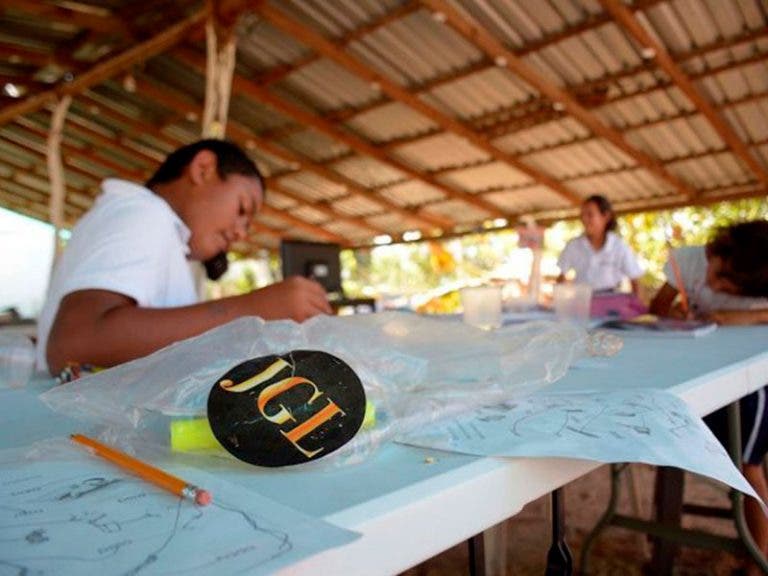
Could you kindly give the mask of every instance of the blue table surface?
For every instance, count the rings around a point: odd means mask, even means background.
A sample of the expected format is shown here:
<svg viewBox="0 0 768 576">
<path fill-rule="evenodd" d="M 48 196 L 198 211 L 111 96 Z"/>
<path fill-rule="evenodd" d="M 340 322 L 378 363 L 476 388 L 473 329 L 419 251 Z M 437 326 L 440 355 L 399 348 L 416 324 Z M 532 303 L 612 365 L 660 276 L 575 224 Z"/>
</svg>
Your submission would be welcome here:
<svg viewBox="0 0 768 576">
<path fill-rule="evenodd" d="M 273 499 L 311 515 L 326 516 L 418 484 L 423 481 L 454 473 L 480 459 L 476 457 L 389 444 L 380 448 L 376 454 L 361 464 L 338 468 L 302 468 L 266 470 L 224 460 L 204 459 L 206 469 Z M 768 351 L 768 327 L 720 328 L 713 334 L 698 338 L 656 338 L 626 335 L 624 349 L 614 358 L 589 358 L 578 361 L 565 377 L 543 392 L 550 393 L 609 390 L 617 386 L 670 389 L 690 381 L 732 368 Z M 39 377 L 24 389 L 0 389 L 0 448 L 18 447 L 53 437 L 88 431 L 88 426 L 51 411 L 36 396 L 52 386 L 51 380 Z"/>
</svg>

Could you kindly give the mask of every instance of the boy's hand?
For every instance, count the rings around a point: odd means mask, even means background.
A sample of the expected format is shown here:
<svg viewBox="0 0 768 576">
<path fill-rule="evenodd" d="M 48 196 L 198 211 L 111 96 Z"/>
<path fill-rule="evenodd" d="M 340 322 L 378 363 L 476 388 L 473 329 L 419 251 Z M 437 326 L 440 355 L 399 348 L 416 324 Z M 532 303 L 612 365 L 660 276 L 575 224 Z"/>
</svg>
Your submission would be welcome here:
<svg viewBox="0 0 768 576">
<path fill-rule="evenodd" d="M 325 290 L 318 282 L 303 277 L 293 276 L 283 281 L 255 291 L 248 295 L 253 305 L 252 313 L 267 320 L 290 319 L 301 322 L 319 314 L 333 314 L 332 309 L 328 301 Z"/>
<path fill-rule="evenodd" d="M 667 316 L 671 318 L 682 320 L 695 320 L 695 315 L 690 309 L 686 311 L 680 303 L 676 302 L 669 310 Z"/>
</svg>

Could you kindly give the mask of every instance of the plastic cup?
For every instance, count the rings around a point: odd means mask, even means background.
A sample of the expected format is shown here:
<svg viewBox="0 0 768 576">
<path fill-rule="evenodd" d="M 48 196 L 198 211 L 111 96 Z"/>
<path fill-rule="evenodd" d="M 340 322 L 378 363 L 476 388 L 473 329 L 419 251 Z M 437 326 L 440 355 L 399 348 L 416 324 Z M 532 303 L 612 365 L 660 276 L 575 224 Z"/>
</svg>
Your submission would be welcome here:
<svg viewBox="0 0 768 576">
<path fill-rule="evenodd" d="M 0 333 L 0 388 L 7 387 L 21 387 L 27 384 L 34 372 L 35 362 L 35 348 L 30 339 L 19 333 Z"/>
<path fill-rule="evenodd" d="M 590 317 L 590 311 L 592 292 L 591 286 L 584 284 L 558 284 L 554 286 L 553 297 L 555 313 L 558 319 L 574 322 L 581 324 L 587 324 Z"/>
<path fill-rule="evenodd" d="M 463 319 L 465 323 L 472 325 L 485 330 L 489 330 L 497 328 L 501 326 L 502 314 L 502 291 L 501 287 L 495 286 L 480 286 L 476 287 L 469 287 L 461 289 L 461 299 L 463 307 Z"/>
</svg>

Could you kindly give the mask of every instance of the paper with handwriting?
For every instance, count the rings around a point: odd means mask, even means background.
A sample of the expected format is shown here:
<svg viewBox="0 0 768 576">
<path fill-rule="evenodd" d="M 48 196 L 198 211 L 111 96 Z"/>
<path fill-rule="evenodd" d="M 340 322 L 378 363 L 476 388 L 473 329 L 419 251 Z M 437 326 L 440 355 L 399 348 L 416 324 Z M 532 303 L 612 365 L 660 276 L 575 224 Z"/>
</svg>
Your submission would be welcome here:
<svg viewBox="0 0 768 576">
<path fill-rule="evenodd" d="M 673 466 L 716 479 L 749 495 L 756 496 L 751 487 L 733 464 L 727 452 L 699 417 L 692 413 L 681 399 L 666 391 L 647 389 L 643 390 L 588 393 L 538 394 L 509 404 L 485 407 L 463 416 L 421 429 L 398 439 L 402 443 L 424 447 L 484 456 L 531 457 L 564 457 L 609 462 L 642 462 L 656 465 Z"/>
<path fill-rule="evenodd" d="M 51 456 L 27 460 L 21 450 L 0 451 L 0 575 L 51 575 L 116 574 L 129 576 L 217 574 L 260 574 L 269 573 L 322 550 L 352 541 L 357 534 L 305 515 L 253 492 L 215 478 L 198 470 L 167 469 L 188 481 L 192 481 L 213 492 L 213 503 L 205 508 L 179 498 L 86 453 L 76 454 L 82 449 L 59 445 Z"/>
</svg>

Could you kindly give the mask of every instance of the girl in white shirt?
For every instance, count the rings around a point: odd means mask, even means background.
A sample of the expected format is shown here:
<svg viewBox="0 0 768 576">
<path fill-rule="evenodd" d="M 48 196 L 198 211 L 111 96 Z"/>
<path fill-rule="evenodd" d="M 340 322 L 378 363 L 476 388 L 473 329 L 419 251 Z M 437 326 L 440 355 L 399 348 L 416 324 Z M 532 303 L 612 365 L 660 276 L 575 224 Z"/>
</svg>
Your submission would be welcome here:
<svg viewBox="0 0 768 576">
<path fill-rule="evenodd" d="M 580 283 L 588 284 L 596 291 L 615 290 L 626 276 L 630 279 L 633 293 L 637 296 L 639 288 L 638 278 L 644 273 L 634 253 L 614 231 L 618 225 L 610 202 L 602 195 L 593 195 L 586 199 L 581 206 L 581 219 L 584 226 L 584 234 L 572 240 L 567 244 L 558 261 L 561 272 L 558 282 L 563 282 L 568 271 L 575 270 L 575 280 Z"/>
</svg>

